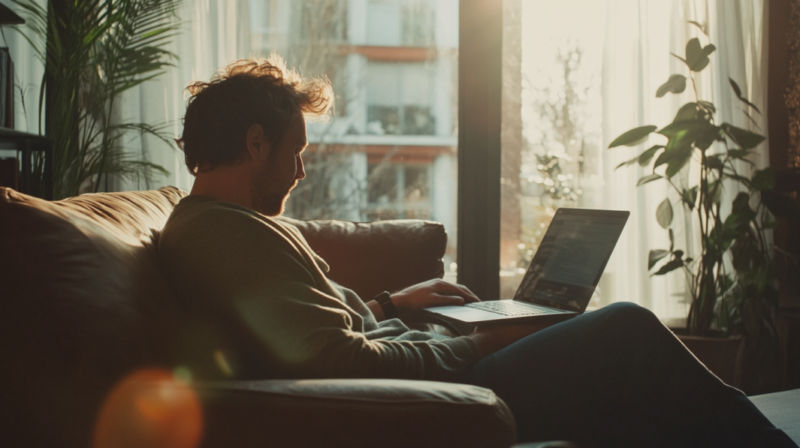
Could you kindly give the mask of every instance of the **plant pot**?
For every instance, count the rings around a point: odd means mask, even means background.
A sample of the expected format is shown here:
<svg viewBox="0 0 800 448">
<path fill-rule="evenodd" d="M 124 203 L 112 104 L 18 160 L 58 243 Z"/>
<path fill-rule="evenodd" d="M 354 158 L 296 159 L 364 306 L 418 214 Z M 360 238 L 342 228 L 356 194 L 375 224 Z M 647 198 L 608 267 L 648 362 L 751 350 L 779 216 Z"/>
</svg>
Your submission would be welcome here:
<svg viewBox="0 0 800 448">
<path fill-rule="evenodd" d="M 743 388 L 742 365 L 744 344 L 742 336 L 718 337 L 705 337 L 688 335 L 686 329 L 671 329 L 695 357 L 724 382 L 739 389 Z"/>
</svg>

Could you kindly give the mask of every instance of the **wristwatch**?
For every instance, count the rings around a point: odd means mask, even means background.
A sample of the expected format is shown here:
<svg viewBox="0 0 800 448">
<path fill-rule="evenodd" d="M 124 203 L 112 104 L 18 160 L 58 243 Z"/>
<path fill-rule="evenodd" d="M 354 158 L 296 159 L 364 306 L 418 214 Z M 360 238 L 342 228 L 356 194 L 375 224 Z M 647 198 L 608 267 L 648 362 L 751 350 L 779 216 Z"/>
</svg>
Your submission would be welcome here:
<svg viewBox="0 0 800 448">
<path fill-rule="evenodd" d="M 373 300 L 375 300 L 381 307 L 383 311 L 384 315 L 386 319 L 390 319 L 398 317 L 397 309 L 394 303 L 392 302 L 390 294 L 385 291 L 376 296 Z"/>
</svg>

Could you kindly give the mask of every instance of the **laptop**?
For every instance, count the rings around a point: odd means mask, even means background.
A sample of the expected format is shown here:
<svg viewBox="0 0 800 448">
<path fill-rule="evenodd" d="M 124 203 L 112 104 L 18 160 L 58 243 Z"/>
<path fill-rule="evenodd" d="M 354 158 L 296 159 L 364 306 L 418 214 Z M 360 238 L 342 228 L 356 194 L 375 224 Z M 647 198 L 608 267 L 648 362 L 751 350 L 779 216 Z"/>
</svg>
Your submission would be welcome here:
<svg viewBox="0 0 800 448">
<path fill-rule="evenodd" d="M 631 212 L 622 211 L 560 208 L 556 212 L 516 293 L 513 300 L 497 300 L 471 303 L 464 306 L 445 306 L 428 308 L 424 310 L 444 319 L 467 324 L 489 324 L 526 321 L 532 319 L 566 320 L 585 311 Z"/>
</svg>

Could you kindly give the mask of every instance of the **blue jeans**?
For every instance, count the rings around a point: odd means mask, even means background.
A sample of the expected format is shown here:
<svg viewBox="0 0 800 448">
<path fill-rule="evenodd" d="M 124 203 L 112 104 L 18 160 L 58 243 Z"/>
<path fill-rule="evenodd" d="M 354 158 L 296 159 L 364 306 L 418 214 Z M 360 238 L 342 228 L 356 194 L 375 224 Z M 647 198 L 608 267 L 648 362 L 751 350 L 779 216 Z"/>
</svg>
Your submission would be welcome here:
<svg viewBox="0 0 800 448">
<path fill-rule="evenodd" d="M 703 366 L 650 311 L 630 303 L 617 303 L 542 330 L 480 360 L 467 374 L 462 382 L 492 389 L 507 403 L 515 416 L 519 441 L 570 440 L 584 447 L 655 447 L 660 446 L 683 447 L 796 446 L 783 432 L 775 428 L 741 392 L 725 384 Z"/>
</svg>

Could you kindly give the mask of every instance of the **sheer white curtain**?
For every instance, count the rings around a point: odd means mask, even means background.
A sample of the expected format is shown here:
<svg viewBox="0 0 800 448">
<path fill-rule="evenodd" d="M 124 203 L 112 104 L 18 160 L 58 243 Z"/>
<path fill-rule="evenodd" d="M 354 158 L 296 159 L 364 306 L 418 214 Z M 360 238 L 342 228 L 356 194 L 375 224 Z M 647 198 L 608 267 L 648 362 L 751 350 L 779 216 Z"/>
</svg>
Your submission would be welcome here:
<svg viewBox="0 0 800 448">
<path fill-rule="evenodd" d="M 748 98 L 764 110 L 766 61 L 764 0 L 609 0 L 604 55 L 602 88 L 604 148 L 621 133 L 634 127 L 652 124 L 661 127 L 671 122 L 680 105 L 694 100 L 694 92 L 690 85 L 682 94 L 655 98 L 655 91 L 674 73 L 688 75 L 688 69 L 669 52 L 683 56 L 687 40 L 698 37 L 704 46 L 711 41 L 717 48 L 707 69 L 695 76 L 699 99 L 713 102 L 718 107 L 717 120 L 759 132 L 743 114 L 741 105 L 732 93 L 728 77 L 734 78 Z M 661 180 L 636 188 L 636 181 L 650 171 L 635 165 L 614 170 L 618 164 L 635 156 L 651 145 L 664 143 L 654 134 L 646 143 L 633 148 L 618 148 L 604 151 L 605 206 L 609 208 L 631 210 L 631 218 L 610 262 L 603 283 L 603 297 L 636 302 L 652 310 L 664 320 L 677 324 L 686 316 L 689 297 L 683 273 L 676 271 L 661 277 L 650 277 L 647 270 L 647 254 L 650 249 L 669 248 L 668 233 L 656 223 L 655 211 L 660 202 L 669 196 L 676 211 L 674 224 L 676 248 L 682 248 L 689 254 L 698 252 L 699 240 L 693 219 L 680 213 L 679 198 Z M 683 186 L 696 184 L 697 166 L 688 166 L 678 175 Z M 768 146 L 761 144 L 755 161 L 761 167 L 768 163 Z M 722 203 L 729 203 L 736 194 L 729 185 Z M 707 36 L 689 22 L 694 21 L 704 25 Z M 766 117 L 759 119 L 762 130 L 766 128 Z"/>
</svg>

